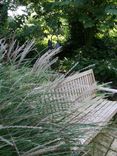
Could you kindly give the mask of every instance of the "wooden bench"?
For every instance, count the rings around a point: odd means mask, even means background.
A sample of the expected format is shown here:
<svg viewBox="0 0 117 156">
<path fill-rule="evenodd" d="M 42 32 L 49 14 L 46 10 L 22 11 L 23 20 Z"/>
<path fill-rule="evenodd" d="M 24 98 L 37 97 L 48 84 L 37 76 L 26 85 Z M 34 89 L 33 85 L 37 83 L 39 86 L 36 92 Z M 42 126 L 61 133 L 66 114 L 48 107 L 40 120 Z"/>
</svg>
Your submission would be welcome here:
<svg viewBox="0 0 117 156">
<path fill-rule="evenodd" d="M 51 105 L 53 100 L 55 103 L 53 101 L 54 106 L 51 106 L 52 109 L 54 109 L 53 112 L 59 112 L 63 110 L 69 112 L 69 115 L 67 119 L 66 118 L 66 123 L 74 124 L 75 123 L 83 124 L 88 125 L 92 125 L 94 126 L 89 126 L 88 130 L 84 129 L 84 133 L 82 137 L 81 135 L 80 138 L 81 144 L 88 144 L 99 132 L 111 119 L 117 112 L 117 101 L 110 101 L 106 99 L 105 100 L 102 96 L 98 96 L 96 92 L 97 92 L 98 89 L 112 92 L 117 93 L 117 90 L 111 89 L 106 89 L 102 87 L 97 87 L 97 86 L 93 72 L 93 70 L 89 70 L 87 71 L 75 74 L 66 78 L 65 79 L 65 80 L 56 86 L 53 91 L 49 98 L 50 98 L 51 103 Z M 56 101 L 59 101 L 55 106 Z"/>
</svg>

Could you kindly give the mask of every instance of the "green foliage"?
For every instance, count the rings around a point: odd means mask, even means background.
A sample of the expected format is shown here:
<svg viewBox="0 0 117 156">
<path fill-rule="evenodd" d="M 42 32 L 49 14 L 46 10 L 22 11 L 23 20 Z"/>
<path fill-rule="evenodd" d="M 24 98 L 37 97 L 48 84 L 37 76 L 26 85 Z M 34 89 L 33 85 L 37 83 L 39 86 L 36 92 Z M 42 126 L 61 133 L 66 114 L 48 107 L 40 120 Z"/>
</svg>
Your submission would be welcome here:
<svg viewBox="0 0 117 156">
<path fill-rule="evenodd" d="M 59 65 L 59 71 L 65 73 L 67 72 L 69 68 L 75 64 L 75 62 L 79 62 L 79 63 L 75 68 L 74 70 L 77 71 L 81 71 L 83 69 L 87 70 L 85 69 L 93 68 L 94 70 L 95 76 L 97 81 L 101 82 L 99 83 L 106 82 L 104 83 L 108 82 L 112 82 L 112 84 L 115 88 L 117 85 L 117 63 L 116 58 L 110 59 L 100 59 L 100 60 L 88 58 L 86 57 L 87 58 L 82 58 L 78 59 L 80 58 L 71 59 L 67 58 L 69 59 L 64 59 L 60 61 L 58 67 Z M 94 50 L 93 52 L 95 52 Z"/>
<path fill-rule="evenodd" d="M 115 88 L 117 85 L 117 81 L 116 83 L 117 77 L 117 58 L 117 54 L 116 37 L 112 37 L 112 36 L 108 38 L 100 38 L 95 42 L 96 47 L 91 47 L 87 48 L 87 47 L 80 48 L 74 51 L 74 55 L 66 53 L 66 58 L 60 60 L 58 64 L 58 67 L 60 72 L 64 72 L 66 73 L 71 66 L 77 62 L 79 63 L 75 69 L 76 71 L 80 71 L 80 70 L 89 66 L 92 65 L 94 65 L 89 68 L 93 68 L 97 79 L 100 82 L 108 82 L 112 81 L 114 83 L 112 84 Z M 69 49 L 71 52 L 70 48 Z"/>
<path fill-rule="evenodd" d="M 61 0 L 40 0 L 32 1 L 28 0 L 28 1 L 23 0 L 18 3 L 14 3 L 14 5 L 12 1 L 9 1 L 8 6 L 6 10 L 7 15 L 8 15 L 8 9 L 13 9 L 17 8 L 18 5 L 25 5 L 26 7 L 26 15 L 17 16 L 13 18 L 9 18 L 6 15 L 7 26 L 2 27 L 1 30 L 4 35 L 9 34 L 9 32 L 14 32 L 14 29 L 18 40 L 22 43 L 26 41 L 24 40 L 35 38 L 38 46 L 43 44 L 38 39 L 45 40 L 46 37 L 46 46 L 47 44 L 47 39 L 51 39 L 55 37 L 56 35 L 56 40 L 67 40 L 72 42 L 72 45 L 73 49 L 76 49 L 83 46 L 89 47 L 94 46 L 95 48 L 95 42 L 97 39 L 97 34 L 101 33 L 102 34 L 104 35 L 108 33 L 110 28 L 112 29 L 115 28 L 116 20 L 116 2 L 111 0 L 97 1 L 77 0 L 73 1 L 69 0 L 63 1 L 65 0 L 59 1 Z M 2 14 L 1 17 L 5 17 Z"/>
</svg>

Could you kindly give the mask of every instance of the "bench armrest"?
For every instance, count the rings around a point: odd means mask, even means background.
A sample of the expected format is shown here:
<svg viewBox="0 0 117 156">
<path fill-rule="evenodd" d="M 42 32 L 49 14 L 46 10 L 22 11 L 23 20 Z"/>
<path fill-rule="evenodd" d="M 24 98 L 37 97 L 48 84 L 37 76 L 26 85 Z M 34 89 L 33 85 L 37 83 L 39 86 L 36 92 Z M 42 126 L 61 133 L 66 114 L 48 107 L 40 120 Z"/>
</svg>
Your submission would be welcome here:
<svg viewBox="0 0 117 156">
<path fill-rule="evenodd" d="M 113 93 L 117 93 L 117 89 L 112 89 L 99 86 L 96 88 L 101 91 L 112 92 Z"/>
</svg>

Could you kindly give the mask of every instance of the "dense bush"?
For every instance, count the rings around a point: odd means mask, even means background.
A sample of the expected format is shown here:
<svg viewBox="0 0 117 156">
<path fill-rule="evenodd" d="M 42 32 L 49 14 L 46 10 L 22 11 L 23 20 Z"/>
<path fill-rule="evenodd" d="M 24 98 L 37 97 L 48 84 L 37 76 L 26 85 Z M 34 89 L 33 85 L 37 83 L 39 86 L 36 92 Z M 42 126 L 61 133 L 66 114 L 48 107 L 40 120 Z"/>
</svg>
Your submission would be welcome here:
<svg viewBox="0 0 117 156">
<path fill-rule="evenodd" d="M 110 59 L 99 59 L 101 60 L 94 59 L 84 58 L 72 59 L 66 58 L 64 59 L 59 61 L 58 66 L 60 72 L 65 73 L 77 62 L 78 62 L 78 64 L 75 68 L 74 70 L 77 71 L 82 71 L 83 69 L 86 70 L 92 68 L 93 68 L 95 75 L 97 81 L 101 83 L 104 82 L 112 82 L 112 84 L 116 89 L 117 85 L 117 63 L 116 58 Z"/>
</svg>

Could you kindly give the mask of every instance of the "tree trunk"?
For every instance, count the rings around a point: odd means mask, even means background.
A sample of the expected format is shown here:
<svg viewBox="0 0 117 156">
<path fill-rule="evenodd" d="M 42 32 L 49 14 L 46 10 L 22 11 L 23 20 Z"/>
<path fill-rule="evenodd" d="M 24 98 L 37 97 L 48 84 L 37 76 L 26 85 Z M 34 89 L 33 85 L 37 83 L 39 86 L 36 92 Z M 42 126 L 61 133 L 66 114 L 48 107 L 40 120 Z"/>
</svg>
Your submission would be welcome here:
<svg viewBox="0 0 117 156">
<path fill-rule="evenodd" d="M 72 44 L 74 47 L 74 49 L 80 48 L 84 46 L 89 47 L 91 47 L 92 46 L 95 39 L 96 28 L 94 27 L 88 28 L 84 28 L 84 27 L 83 23 L 82 23 L 78 21 L 69 21 L 70 29 L 70 39 L 72 43 Z"/>
<path fill-rule="evenodd" d="M 79 22 L 75 21 L 70 21 L 69 25 L 70 23 L 70 38 L 72 43 L 75 47 L 74 46 L 75 49 L 84 45 L 84 38 L 85 40 L 84 35 L 84 31 L 83 24 Z"/>
<path fill-rule="evenodd" d="M 90 27 L 92 28 L 87 28 L 84 30 L 85 34 L 84 32 L 85 40 L 85 45 L 86 47 L 90 47 L 93 46 L 94 40 L 95 40 L 96 28 L 94 27 Z"/>
<path fill-rule="evenodd" d="M 0 3 L 0 33 L 1 37 L 4 32 L 5 27 L 6 28 L 8 16 L 8 3 Z"/>
</svg>

